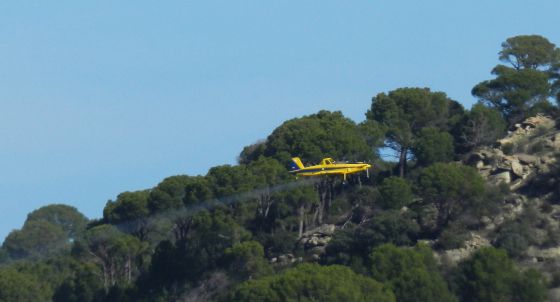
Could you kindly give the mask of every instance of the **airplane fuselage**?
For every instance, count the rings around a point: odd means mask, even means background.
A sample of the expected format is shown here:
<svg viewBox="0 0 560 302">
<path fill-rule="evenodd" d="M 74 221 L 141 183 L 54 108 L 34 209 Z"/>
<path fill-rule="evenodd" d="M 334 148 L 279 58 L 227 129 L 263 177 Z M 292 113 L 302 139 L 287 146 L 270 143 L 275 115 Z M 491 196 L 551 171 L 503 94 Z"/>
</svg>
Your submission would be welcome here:
<svg viewBox="0 0 560 302">
<path fill-rule="evenodd" d="M 333 175 L 342 175 L 346 180 L 346 175 L 360 172 L 365 171 L 367 172 L 371 165 L 366 163 L 335 163 L 331 158 L 326 158 L 321 161 L 321 164 L 304 167 L 299 166 L 299 169 L 295 169 L 289 172 L 296 174 L 298 176 L 310 176 Z"/>
</svg>

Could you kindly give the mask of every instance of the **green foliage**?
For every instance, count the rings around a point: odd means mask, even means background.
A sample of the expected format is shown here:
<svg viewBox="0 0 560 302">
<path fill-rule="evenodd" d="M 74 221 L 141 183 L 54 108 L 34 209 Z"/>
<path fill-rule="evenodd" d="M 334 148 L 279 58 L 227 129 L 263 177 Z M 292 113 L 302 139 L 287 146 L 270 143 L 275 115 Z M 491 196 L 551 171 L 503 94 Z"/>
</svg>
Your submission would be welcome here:
<svg viewBox="0 0 560 302">
<path fill-rule="evenodd" d="M 30 213 L 27 218 L 21 230 L 14 230 L 7 236 L 2 246 L 4 251 L 11 259 L 15 260 L 30 257 L 37 257 L 50 255 L 61 249 L 70 245 L 70 243 L 82 233 L 86 226 L 87 218 L 73 207 L 60 204 L 54 204 L 42 207 Z"/>
<path fill-rule="evenodd" d="M 380 203 L 384 209 L 399 209 L 411 203 L 413 198 L 411 186 L 408 181 L 402 178 L 398 177 L 391 177 L 384 179 L 379 187 L 380 197 L 381 195 Z"/>
<path fill-rule="evenodd" d="M 538 35 L 522 35 L 509 38 L 502 44 L 502 51 L 500 51 L 500 60 L 510 63 L 515 69 L 527 69 L 550 68 L 560 60 L 560 50 L 556 48 L 554 44 L 550 43 L 546 38 Z"/>
<path fill-rule="evenodd" d="M 226 249 L 249 239 L 250 234 L 223 211 L 220 209 L 216 209 L 211 213 L 202 210 L 193 216 L 185 217 L 185 225 L 188 225 L 188 229 L 182 237 L 174 243 L 167 240 L 160 242 L 153 255 L 149 270 L 151 286 L 168 290 L 175 288 L 179 284 L 196 282 L 201 275 L 222 265 Z M 253 268 L 251 263 L 245 268 L 249 274 Z"/>
<path fill-rule="evenodd" d="M 538 271 L 534 269 L 530 269 L 524 272 L 523 272 L 514 285 L 514 301 L 525 301 L 530 302 L 537 301 L 546 301 L 547 297 L 547 290 L 546 288 L 547 282 L 542 274 Z"/>
<path fill-rule="evenodd" d="M 73 269 L 73 274 L 68 278 L 66 278 L 62 284 L 56 288 L 52 298 L 54 302 L 72 302 L 93 301 L 103 293 L 103 285 L 98 275 L 97 269 L 92 264 L 85 264 L 83 265 L 76 265 Z"/>
<path fill-rule="evenodd" d="M 118 195 L 116 201 L 108 201 L 103 211 L 104 221 L 115 225 L 120 229 L 126 232 L 131 233 L 141 240 L 146 240 L 150 231 L 147 218 L 150 213 L 148 202 L 150 193 L 147 189 L 143 191 L 129 192 L 124 192 Z"/>
<path fill-rule="evenodd" d="M 551 280 L 549 286 L 551 288 L 560 287 L 560 272 L 558 271 L 552 273 Z"/>
<path fill-rule="evenodd" d="M 245 149 L 240 156 L 240 162 L 246 162 L 257 159 L 261 155 L 275 158 L 286 165 L 292 156 L 299 156 L 306 162 L 318 162 L 325 157 L 332 157 L 338 160 L 363 161 L 372 159 L 376 156 L 368 142 L 375 141 L 372 137 L 373 133 L 370 126 L 369 131 L 364 131 L 351 120 L 345 117 L 339 112 L 320 111 L 316 114 L 293 119 L 285 122 L 277 128 L 273 132 L 267 139 L 264 147 Z"/>
<path fill-rule="evenodd" d="M 434 204 L 438 210 L 438 226 L 444 226 L 468 210 L 478 207 L 485 190 L 484 181 L 474 168 L 452 163 L 437 163 L 420 171 L 417 186 L 417 190 L 419 194 L 423 199 L 425 203 Z"/>
<path fill-rule="evenodd" d="M 536 241 L 536 237 L 534 235 L 536 227 L 542 221 L 539 217 L 538 210 L 533 207 L 526 207 L 524 211 L 514 220 L 507 221 L 500 226 L 498 236 L 496 239 L 496 246 L 507 251 L 509 256 L 517 258 L 524 254 L 529 245 L 538 245 L 541 243 Z"/>
<path fill-rule="evenodd" d="M 402 88 L 392 91 L 387 94 L 381 93 L 373 98 L 371 108 L 366 114 L 367 119 L 378 123 L 387 129 L 385 136 L 388 146 L 399 153 L 399 171 L 401 178 L 404 174 L 408 153 L 413 145 L 415 138 L 419 135 L 421 130 L 426 127 L 432 127 L 440 129 L 444 131 L 448 130 L 449 124 L 450 110 L 456 102 L 451 100 L 442 92 L 432 92 L 427 88 Z"/>
<path fill-rule="evenodd" d="M 338 266 L 321 266 L 314 264 L 302 264 L 281 274 L 250 281 L 243 283 L 234 289 L 230 296 L 228 301 L 326 301 L 395 301 L 393 294 L 378 282 L 370 278 L 356 274 L 346 267 Z"/>
<path fill-rule="evenodd" d="M 550 86 L 548 82 L 548 75 L 544 72 L 532 69 L 523 69 L 519 70 L 501 65 L 497 65 L 492 72 L 496 77 L 496 79 L 482 82 L 475 86 L 471 93 L 487 104 L 501 111 L 511 125 L 528 117 L 527 113 L 533 105 L 546 100 L 550 92 Z"/>
<path fill-rule="evenodd" d="M 252 175 L 254 179 L 254 183 L 253 187 L 258 188 L 264 188 L 268 186 L 272 186 L 280 184 L 288 180 L 291 177 L 287 171 L 286 167 L 276 160 L 272 158 L 264 158 L 264 157 L 251 162 L 247 167 Z"/>
<path fill-rule="evenodd" d="M 535 35 L 530 36 L 518 36 L 507 39 L 502 45 L 502 50 L 500 54 L 500 60 L 509 63 L 512 67 L 497 65 L 492 72 L 497 78 L 481 82 L 473 88 L 472 94 L 488 105 L 498 109 L 507 119 L 511 125 L 527 117 L 532 107 L 536 105 L 540 106 L 555 92 L 549 82 L 551 78 L 551 69 L 558 64 L 560 59 L 559 50 L 545 38 Z"/>
<path fill-rule="evenodd" d="M 40 208 L 30 213 L 27 217 L 26 223 L 33 221 L 45 221 L 61 227 L 66 232 L 69 239 L 76 239 L 85 229 L 88 219 L 74 207 L 62 204 L 52 204 Z"/>
<path fill-rule="evenodd" d="M 499 111 L 493 108 L 488 107 L 480 103 L 476 103 L 467 114 L 467 116 L 461 128 L 460 140 L 460 144 L 467 150 L 483 145 L 488 145 L 493 143 L 498 139 L 504 136 L 506 133 L 507 124 Z"/>
<path fill-rule="evenodd" d="M 0 301 L 4 302 L 19 301 L 47 301 L 49 298 L 41 288 L 39 283 L 34 276 L 18 272 L 15 270 L 7 268 L 9 269 L 0 269 Z"/>
<path fill-rule="evenodd" d="M 82 241 L 78 242 L 73 251 L 76 256 L 81 259 L 94 262 L 97 265 L 105 291 L 108 291 L 109 287 L 113 285 L 124 285 L 131 284 L 135 277 L 139 275 L 142 268 L 143 256 L 147 250 L 147 244 L 142 242 L 135 237 L 121 232 L 114 226 L 104 224 L 92 228 L 87 231 Z"/>
<path fill-rule="evenodd" d="M 124 192 L 118 195 L 116 201 L 108 201 L 103 211 L 104 220 L 110 223 L 115 224 L 135 220 L 147 216 L 149 213 L 148 205 L 149 191 L 145 190 L 146 191 Z"/>
<path fill-rule="evenodd" d="M 434 264 L 435 262 L 429 248 L 421 246 L 416 249 L 411 249 L 399 248 L 390 244 L 384 244 L 374 249 L 370 255 L 372 275 L 374 279 L 389 283 L 399 302 L 400 301 L 456 301 L 455 297 L 450 293 L 444 280 L 435 269 Z"/>
<path fill-rule="evenodd" d="M 71 257 L 64 255 L 52 255 L 54 256 L 45 257 L 32 260 L 18 261 L 10 264 L 9 268 L 36 280 L 37 284 L 44 296 L 50 298 L 58 287 L 75 272 L 76 267 L 82 266 L 81 264 Z"/>
<path fill-rule="evenodd" d="M 335 233 L 333 238 L 326 248 L 326 252 L 322 259 L 322 263 L 333 264 L 341 264 L 349 266 L 358 272 L 365 272 L 364 263 L 368 261 L 369 254 L 374 247 L 387 243 L 403 246 L 413 245 L 416 241 L 419 231 L 419 226 L 413 218 L 408 212 L 404 213 L 397 211 L 386 211 L 376 214 L 375 218 L 362 225 Z"/>
<path fill-rule="evenodd" d="M 504 43 L 499 59 L 512 65 L 494 67 L 495 79 L 480 83 L 472 91 L 481 100 L 466 115 L 462 106 L 442 93 L 420 88 L 401 88 L 374 96 L 364 122 L 357 124 L 338 112 L 323 111 L 287 121 L 274 130 L 266 140 L 244 148 L 239 158 L 240 165 L 212 167 L 205 176 L 178 175 L 166 178 L 152 189 L 122 193 L 105 205 L 102 219 L 91 221 L 86 229 L 87 219 L 74 208 L 63 205 L 50 205 L 30 213 L 22 229 L 10 233 L 0 251 L 0 301 L 160 301 L 221 298 L 241 301 L 455 301 L 440 273 L 431 249 L 423 244 L 412 247 L 421 238 L 431 236 L 444 249 L 462 247 L 469 229 L 478 227 L 481 215 L 492 216 L 508 191 L 484 186 L 484 181 L 474 169 L 458 164 L 445 163 L 455 159 L 454 149 L 461 152 L 492 143 L 505 133 L 507 123 L 537 112 L 557 114 L 559 110 L 548 102 L 553 93 L 560 99 L 560 53 L 554 45 L 540 36 L 517 36 Z M 463 301 L 544 301 L 546 283 L 542 275 L 534 270 L 519 272 L 504 251 L 485 247 L 455 270 L 456 288 Z M 376 177 L 358 185 L 351 180 L 344 186 L 324 180 L 319 184 L 303 181 L 293 182 L 285 166 L 292 156 L 301 156 L 307 164 L 328 156 L 339 160 L 360 161 L 376 159 L 378 148 L 384 143 L 399 154 L 399 175 L 404 176 L 408 159 L 416 159 L 416 166 L 408 178 L 391 176 L 390 163 L 376 162 Z M 498 228 L 495 243 L 513 257 L 522 257 L 528 245 L 556 246 L 560 241 L 556 226 L 547 223 L 530 207 L 515 220 L 507 221 Z M 319 261 L 323 264 L 342 264 L 348 266 L 304 264 L 275 273 L 267 258 L 289 253 L 309 259 L 298 239 L 302 233 L 324 222 L 340 225 Z M 530 188 L 560 195 L 560 170 L 553 167 L 549 173 L 535 178 Z M 512 145 L 510 152 L 525 151 L 540 152 L 542 145 L 525 143 Z M 547 237 L 533 235 L 536 227 L 546 230 Z M 318 187 L 331 189 L 317 192 Z"/>
<path fill-rule="evenodd" d="M 148 202 L 148 207 L 151 213 L 155 213 L 169 209 L 177 208 L 182 206 L 185 195 L 185 188 L 191 181 L 191 177 L 184 175 L 179 175 L 166 178 L 150 191 Z"/>
<path fill-rule="evenodd" d="M 412 150 L 417 160 L 418 165 L 423 166 L 427 166 L 437 162 L 448 162 L 453 159 L 454 153 L 453 137 L 449 133 L 440 131 L 438 129 L 429 127 L 421 130 L 413 145 Z"/>
<path fill-rule="evenodd" d="M 185 206 L 191 206 L 196 204 L 202 202 L 208 201 L 214 198 L 214 189 L 211 180 L 207 177 L 198 176 L 196 177 L 191 177 L 184 185 L 182 196 L 182 201 Z M 213 172 L 216 173 L 216 171 Z"/>
<path fill-rule="evenodd" d="M 213 193 L 217 198 L 226 197 L 248 191 L 253 188 L 252 179 L 252 175 L 245 165 L 234 166 L 226 165 L 221 166 L 217 166 L 210 169 L 207 175 L 209 183 L 212 184 Z"/>
<path fill-rule="evenodd" d="M 543 301 L 545 296 L 545 288 L 542 276 L 537 271 L 530 271 L 521 275 L 514 265 L 513 261 L 509 258 L 504 250 L 497 249 L 490 247 L 485 247 L 477 251 L 471 258 L 460 264 L 458 270 L 459 272 L 457 281 L 459 292 L 463 301 Z"/>
<path fill-rule="evenodd" d="M 64 247 L 69 243 L 67 235 L 61 226 L 55 225 L 49 222 L 41 220 L 27 222 L 21 230 L 14 230 L 7 236 L 3 244 L 3 248 L 7 251 L 11 259 L 19 259 L 29 257 L 36 257 L 48 255 Z"/>
<path fill-rule="evenodd" d="M 438 247 L 445 249 L 454 249 L 463 247 L 466 240 L 470 238 L 466 228 L 463 224 L 457 222 L 451 224 L 442 231 L 438 238 Z"/>
<path fill-rule="evenodd" d="M 522 256 L 528 247 L 529 243 L 525 236 L 510 230 L 501 232 L 496 242 L 496 246 L 505 250 L 512 257 L 518 257 Z"/>
<path fill-rule="evenodd" d="M 242 279 L 249 279 L 258 278 L 272 273 L 272 269 L 267 261 L 264 257 L 264 251 L 262 245 L 255 241 L 247 241 L 235 245 L 232 247 L 225 250 L 225 256 L 229 264 L 229 268 L 233 276 Z"/>
<path fill-rule="evenodd" d="M 9 255 L 7 251 L 3 248 L 0 247 L 0 265 L 1 265 L 9 261 Z"/>
<path fill-rule="evenodd" d="M 295 244 L 298 238 L 298 234 L 294 232 L 286 230 L 279 229 L 272 234 L 262 233 L 258 234 L 258 238 L 260 242 L 263 242 L 263 244 L 266 248 L 267 254 L 272 255 L 277 255 L 289 253 L 293 251 Z"/>
</svg>

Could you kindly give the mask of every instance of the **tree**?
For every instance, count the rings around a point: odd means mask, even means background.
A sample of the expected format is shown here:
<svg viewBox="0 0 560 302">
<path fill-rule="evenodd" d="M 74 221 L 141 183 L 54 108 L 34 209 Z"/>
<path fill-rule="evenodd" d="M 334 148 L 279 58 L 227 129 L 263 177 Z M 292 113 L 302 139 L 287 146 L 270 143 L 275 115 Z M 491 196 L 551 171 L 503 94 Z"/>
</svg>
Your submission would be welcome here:
<svg viewBox="0 0 560 302">
<path fill-rule="evenodd" d="M 149 191 L 144 191 L 128 192 L 120 193 L 117 197 L 116 201 L 109 200 L 103 210 L 104 221 L 105 220 L 110 223 L 117 224 L 141 218 L 147 216 L 149 213 L 148 205 Z"/>
<path fill-rule="evenodd" d="M 255 198 L 257 203 L 255 222 L 258 228 L 271 230 L 269 215 L 274 203 L 280 200 L 279 194 L 275 194 L 275 187 L 279 186 L 287 182 L 290 177 L 285 167 L 282 166 L 276 159 L 262 157 L 252 162 L 247 166 L 254 179 Z"/>
<path fill-rule="evenodd" d="M 268 275 L 272 273 L 272 269 L 266 258 L 264 258 L 264 251 L 262 245 L 255 241 L 248 241 L 233 245 L 232 247 L 225 250 L 225 256 L 226 260 L 229 264 L 229 269 L 232 273 L 232 275 L 243 280 L 248 279 L 252 279 Z"/>
<path fill-rule="evenodd" d="M 462 128 L 460 138 L 461 142 L 460 144 L 467 150 L 483 145 L 488 145 L 494 143 L 499 138 L 505 135 L 507 126 L 506 122 L 498 110 L 485 106 L 481 103 L 476 103 L 467 114 L 466 119 Z"/>
<path fill-rule="evenodd" d="M 419 134 L 412 147 L 412 151 L 416 158 L 418 166 L 428 166 L 437 162 L 448 162 L 452 160 L 454 155 L 454 149 L 453 138 L 449 133 L 440 131 L 435 128 L 428 127 L 422 129 Z"/>
<path fill-rule="evenodd" d="M 546 70 L 554 66 L 560 59 L 560 51 L 554 44 L 549 42 L 546 38 L 538 35 L 521 35 L 509 38 L 504 42 L 502 44 L 502 49 L 499 54 L 500 54 L 499 59 L 510 64 L 517 70 L 526 69 L 542 69 Z"/>
<path fill-rule="evenodd" d="M 3 244 L 3 248 L 10 258 L 15 259 L 19 259 L 27 257 L 36 257 L 49 255 L 62 248 L 69 246 L 71 242 L 78 238 L 84 230 L 88 221 L 87 218 L 73 207 L 61 204 L 52 204 L 40 208 L 28 214 L 27 218 L 21 230 L 13 230 L 6 238 Z"/>
<path fill-rule="evenodd" d="M 363 161 L 372 159 L 376 157 L 374 150 L 368 144 L 368 136 L 371 143 L 371 132 L 367 134 L 351 120 L 343 116 L 341 112 L 331 112 L 323 110 L 315 114 L 289 120 L 277 127 L 267 139 L 263 147 L 253 148 L 245 148 L 239 158 L 256 159 L 260 156 L 273 157 L 286 166 L 292 156 L 300 156 L 304 162 L 318 162 L 325 157 L 330 157 L 340 160 Z"/>
<path fill-rule="evenodd" d="M 88 219 L 74 207 L 62 204 L 52 204 L 40 208 L 28 214 L 25 224 L 34 221 L 45 221 L 59 226 L 67 233 L 67 237 L 71 240 L 76 239 L 85 229 Z"/>
<path fill-rule="evenodd" d="M 546 301 L 547 287 L 546 289 L 547 282 L 542 274 L 538 271 L 534 269 L 529 269 L 523 272 L 514 285 L 514 300 L 520 302 L 525 301 L 529 302 L 530 301 Z"/>
<path fill-rule="evenodd" d="M 544 295 L 545 291 L 543 278 L 539 273 L 531 270 L 523 274 L 518 271 L 513 262 L 507 255 L 506 251 L 490 247 L 484 247 L 479 250 L 469 259 L 460 264 L 458 268 L 457 284 L 459 292 L 463 301 L 487 301 L 491 302 L 498 301 L 544 301 Z"/>
<path fill-rule="evenodd" d="M 3 248 L 7 251 L 11 259 L 19 259 L 29 257 L 36 257 L 49 255 L 58 250 L 68 245 L 69 243 L 66 232 L 62 229 L 62 227 L 43 220 L 26 222 L 21 230 L 14 230 L 7 236 L 3 244 Z"/>
<path fill-rule="evenodd" d="M 107 294 L 110 287 L 120 284 L 126 285 L 131 283 L 140 272 L 138 262 L 146 249 L 146 245 L 140 242 L 136 237 L 122 233 L 118 229 L 110 225 L 104 224 L 89 229 L 85 234 L 84 240 L 78 244 L 77 248 L 79 252 L 83 252 L 81 256 L 94 262 L 100 270 L 100 279 Z"/>
<path fill-rule="evenodd" d="M 378 213 L 374 218 L 357 227 L 351 227 L 335 233 L 333 238 L 326 247 L 326 252 L 321 259 L 323 263 L 330 264 L 340 264 L 349 266 L 357 272 L 365 273 L 364 266 L 368 261 L 372 249 L 383 244 L 389 243 L 400 246 L 409 246 L 415 244 L 419 231 L 419 226 L 409 212 L 402 213 L 398 211 L 392 210 Z"/>
<path fill-rule="evenodd" d="M 173 243 L 167 240 L 163 241 L 157 246 L 150 265 L 150 284 L 169 290 L 176 288 L 177 284 L 194 283 L 199 280 L 201 275 L 218 267 L 224 262 L 224 254 L 227 249 L 249 239 L 249 233 L 229 216 L 224 209 L 219 207 L 210 212 L 202 210 L 190 216 L 191 222 L 187 231 Z"/>
<path fill-rule="evenodd" d="M 473 88 L 472 94 L 477 97 L 484 103 L 490 107 L 498 109 L 511 125 L 526 118 L 526 113 L 534 106 L 540 103 L 546 102 L 550 94 L 550 84 L 548 83 L 549 77 L 545 72 L 533 69 L 523 69 L 519 70 L 502 65 L 498 65 L 492 70 L 492 74 L 496 75 L 496 79 L 481 82 Z"/>
<path fill-rule="evenodd" d="M 302 264 L 281 274 L 245 282 L 234 289 L 229 298 L 230 301 L 345 301 L 395 301 L 392 292 L 373 279 L 354 273 L 348 268 L 341 266 L 320 266 L 316 264 Z"/>
<path fill-rule="evenodd" d="M 184 206 L 189 207 L 201 203 L 206 202 L 214 198 L 213 185 L 210 178 L 201 176 L 197 176 L 195 177 L 191 177 L 185 184 L 183 190 L 183 199 L 182 199 Z"/>
<path fill-rule="evenodd" d="M 300 238 L 308 227 L 316 224 L 317 219 L 321 206 L 317 195 L 309 185 L 289 191 L 288 194 L 284 195 L 284 201 L 294 209 L 297 209 L 296 215 L 298 216 L 297 222 L 298 238 Z"/>
<path fill-rule="evenodd" d="M 408 181 L 402 178 L 398 177 L 390 177 L 384 179 L 382 183 L 379 187 L 379 190 L 381 198 L 380 200 L 381 204 L 384 209 L 399 209 L 411 203 L 413 198 L 411 186 Z"/>
<path fill-rule="evenodd" d="M 9 261 L 9 255 L 7 251 L 2 247 L 0 247 L 0 265 L 1 265 Z"/>
<path fill-rule="evenodd" d="M 414 145 L 415 138 L 420 134 L 421 129 L 428 127 L 433 127 L 444 130 L 448 130 L 450 112 L 450 108 L 455 109 L 455 101 L 449 100 L 444 92 L 432 92 L 427 88 L 402 88 L 392 91 L 387 94 L 381 93 L 373 98 L 371 108 L 366 114 L 367 119 L 375 121 L 387 129 L 385 137 L 387 146 L 398 153 L 399 161 L 399 176 L 403 177 L 405 173 L 407 161 L 411 147 Z"/>
<path fill-rule="evenodd" d="M 417 191 L 426 204 L 434 204 L 438 211 L 438 220 L 437 225 L 443 227 L 469 209 L 475 208 L 481 200 L 485 190 L 484 181 L 474 168 L 453 163 L 437 163 L 427 168 L 423 169 L 420 173 L 417 184 Z"/>
<path fill-rule="evenodd" d="M 207 175 L 208 181 L 212 188 L 215 198 L 228 198 L 238 194 L 250 191 L 253 187 L 254 178 L 253 176 L 245 165 L 239 165 L 235 166 L 227 165 L 213 167 L 209 170 Z"/>
<path fill-rule="evenodd" d="M 21 273 L 9 268 L 7 269 L 0 269 L 0 301 L 46 301 L 50 299 L 41 288 L 39 283 L 34 277 L 27 274 Z"/>
<path fill-rule="evenodd" d="M 58 286 L 55 291 L 52 298 L 53 302 L 73 302 L 92 301 L 103 291 L 103 287 L 98 277 L 96 268 L 91 264 L 83 264 L 81 265 L 76 265 L 73 269 L 73 274 Z"/>
<path fill-rule="evenodd" d="M 513 67 L 498 65 L 492 70 L 492 74 L 496 75 L 495 79 L 481 82 L 473 88 L 472 94 L 477 97 L 484 103 L 499 110 L 511 125 L 525 118 L 530 109 L 535 106 L 540 106 L 544 103 L 548 103 L 548 98 L 555 93 L 551 83 L 554 77 L 554 70 L 560 60 L 560 51 L 544 37 L 536 35 L 522 35 L 509 38 L 502 44 L 499 59 Z"/>
<path fill-rule="evenodd" d="M 146 240 L 149 231 L 148 224 L 148 216 L 150 212 L 148 206 L 148 201 L 150 194 L 148 190 L 143 191 L 129 192 L 124 192 L 118 195 L 116 201 L 109 200 L 103 210 L 104 221 L 115 225 L 120 229 L 133 234 L 141 240 Z"/>
<path fill-rule="evenodd" d="M 184 175 L 167 177 L 154 188 L 150 192 L 148 200 L 148 207 L 151 213 L 155 213 L 169 209 L 175 209 L 183 205 L 183 199 L 185 196 L 185 186 L 191 181 L 191 177 Z"/>
<path fill-rule="evenodd" d="M 557 62 L 551 69 L 551 79 L 553 80 L 552 89 L 552 93 L 556 98 L 557 104 L 560 108 L 560 62 Z"/>
<path fill-rule="evenodd" d="M 388 283 L 391 287 L 396 296 L 398 301 L 455 301 L 456 299 L 450 292 L 445 282 L 435 267 L 432 251 L 427 246 L 419 246 L 415 249 L 411 249 L 399 248 L 391 244 L 384 244 L 373 249 L 370 256 L 372 276 L 377 280 Z"/>
</svg>

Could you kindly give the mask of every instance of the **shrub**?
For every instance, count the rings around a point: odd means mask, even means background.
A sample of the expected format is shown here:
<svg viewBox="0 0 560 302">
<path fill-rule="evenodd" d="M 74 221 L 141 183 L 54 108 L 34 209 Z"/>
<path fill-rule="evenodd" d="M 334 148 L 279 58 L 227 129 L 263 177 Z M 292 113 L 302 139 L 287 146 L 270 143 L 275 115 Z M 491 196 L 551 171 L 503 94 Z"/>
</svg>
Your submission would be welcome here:
<svg viewBox="0 0 560 302">
<path fill-rule="evenodd" d="M 537 142 L 531 145 L 529 149 L 529 152 L 533 154 L 539 153 L 545 150 L 546 146 L 545 142 L 543 141 L 537 141 Z"/>
<path fill-rule="evenodd" d="M 497 247 L 504 249 L 508 254 L 509 256 L 517 258 L 523 255 L 525 251 L 528 247 L 529 243 L 525 236 L 515 232 L 506 232 L 501 234 L 498 238 L 496 243 Z"/>
<path fill-rule="evenodd" d="M 438 247 L 445 249 L 454 249 L 463 247 L 465 241 L 469 239 L 469 235 L 464 225 L 460 223 L 454 223 L 450 225 L 450 226 L 443 230 L 438 239 Z"/>
<path fill-rule="evenodd" d="M 505 143 L 505 144 L 501 146 L 501 149 L 505 155 L 513 155 L 515 150 L 515 145 L 512 143 Z"/>
<path fill-rule="evenodd" d="M 409 183 L 405 179 L 398 177 L 390 177 L 385 179 L 381 185 L 380 184 L 379 190 L 381 197 L 380 201 L 381 205 L 384 209 L 399 209 L 409 204 L 412 200 L 413 196 L 411 187 Z"/>
<path fill-rule="evenodd" d="M 529 301 L 533 302 L 544 301 L 546 297 L 546 283 L 542 274 L 536 270 L 530 269 L 524 272 L 520 272 L 515 266 L 513 261 L 508 257 L 506 251 L 490 247 L 485 247 L 480 249 L 469 259 L 460 264 L 457 270 L 456 281 L 457 289 L 463 301 L 467 302 L 474 301 Z"/>
<path fill-rule="evenodd" d="M 448 133 L 442 132 L 435 128 L 423 128 L 421 131 L 412 149 L 413 154 L 416 156 L 418 165 L 425 166 L 438 162 L 448 162 L 452 160 L 454 155 L 453 137 Z"/>
<path fill-rule="evenodd" d="M 435 205 L 438 210 L 438 226 L 444 227 L 450 222 L 456 219 L 462 214 L 479 206 L 484 196 L 485 190 L 484 181 L 474 168 L 453 163 L 437 163 L 427 168 L 423 169 L 420 173 L 417 184 L 417 190 L 420 196 L 423 197 L 425 203 Z"/>
<path fill-rule="evenodd" d="M 337 265 L 329 266 L 322 266 L 315 264 L 302 264 L 294 268 L 290 269 L 281 274 L 248 281 L 241 284 L 235 288 L 227 301 L 342 301 L 379 301 L 384 302 L 395 301 L 393 293 L 380 283 L 371 278 L 352 272 L 349 268 Z"/>
<path fill-rule="evenodd" d="M 388 283 L 391 287 L 396 296 L 398 301 L 402 302 L 425 301 L 455 301 L 455 297 L 449 292 L 447 285 L 441 276 L 435 269 L 433 255 L 430 249 L 424 246 L 418 246 L 414 249 L 406 248 L 399 248 L 390 244 L 384 244 L 374 249 L 370 255 L 372 274 L 374 278 Z"/>
</svg>

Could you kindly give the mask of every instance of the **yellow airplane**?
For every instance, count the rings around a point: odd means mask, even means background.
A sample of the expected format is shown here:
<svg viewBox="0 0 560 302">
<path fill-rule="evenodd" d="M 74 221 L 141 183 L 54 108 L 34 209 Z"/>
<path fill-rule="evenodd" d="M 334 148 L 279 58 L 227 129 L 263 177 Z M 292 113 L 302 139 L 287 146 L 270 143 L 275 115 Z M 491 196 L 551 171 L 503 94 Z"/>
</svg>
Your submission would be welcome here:
<svg viewBox="0 0 560 302">
<path fill-rule="evenodd" d="M 302 176 L 306 177 L 310 176 L 331 175 L 342 175 L 345 182 L 346 180 L 346 175 L 366 171 L 368 178 L 369 176 L 369 170 L 372 166 L 366 163 L 337 163 L 331 158 L 325 158 L 321 160 L 320 164 L 311 166 L 305 167 L 299 157 L 295 157 L 291 159 L 293 162 L 290 173 L 294 173 L 297 176 Z"/>
</svg>

